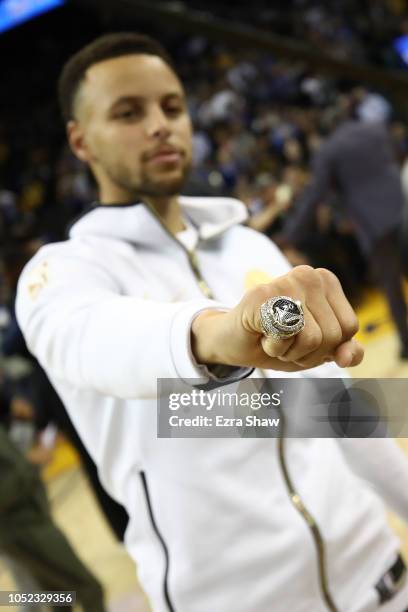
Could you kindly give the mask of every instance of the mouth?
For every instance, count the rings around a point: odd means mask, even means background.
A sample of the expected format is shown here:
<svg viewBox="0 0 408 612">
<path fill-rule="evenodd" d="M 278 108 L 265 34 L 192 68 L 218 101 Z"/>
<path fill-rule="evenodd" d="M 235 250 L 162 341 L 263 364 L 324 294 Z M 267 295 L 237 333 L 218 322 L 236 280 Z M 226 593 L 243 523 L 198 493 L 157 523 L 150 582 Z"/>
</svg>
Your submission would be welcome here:
<svg viewBox="0 0 408 612">
<path fill-rule="evenodd" d="M 152 154 L 148 156 L 147 161 L 152 164 L 176 164 L 180 162 L 182 158 L 182 152 L 176 148 L 170 147 L 162 147 Z"/>
</svg>

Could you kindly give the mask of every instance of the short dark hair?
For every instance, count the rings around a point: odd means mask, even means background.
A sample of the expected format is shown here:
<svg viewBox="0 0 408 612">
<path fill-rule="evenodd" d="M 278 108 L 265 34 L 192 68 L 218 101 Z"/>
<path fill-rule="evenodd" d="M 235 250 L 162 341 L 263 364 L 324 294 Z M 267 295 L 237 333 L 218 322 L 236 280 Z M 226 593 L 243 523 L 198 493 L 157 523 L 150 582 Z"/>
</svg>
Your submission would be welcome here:
<svg viewBox="0 0 408 612">
<path fill-rule="evenodd" d="M 156 40 L 146 35 L 134 32 L 121 32 L 104 35 L 96 39 L 75 53 L 65 64 L 60 75 L 58 83 L 58 95 L 61 112 L 65 122 L 74 118 L 74 105 L 75 97 L 88 68 L 97 63 L 110 59 L 132 54 L 145 54 L 158 56 L 174 70 L 175 70 L 172 60 L 162 45 Z"/>
</svg>

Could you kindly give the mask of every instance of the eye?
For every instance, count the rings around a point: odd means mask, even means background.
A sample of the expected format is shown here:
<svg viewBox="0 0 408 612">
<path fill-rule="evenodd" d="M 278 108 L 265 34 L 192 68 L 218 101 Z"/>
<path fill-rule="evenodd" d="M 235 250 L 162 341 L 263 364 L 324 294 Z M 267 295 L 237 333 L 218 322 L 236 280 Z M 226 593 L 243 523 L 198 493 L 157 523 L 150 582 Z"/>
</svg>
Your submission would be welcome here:
<svg viewBox="0 0 408 612">
<path fill-rule="evenodd" d="M 169 105 L 164 108 L 165 113 L 170 116 L 172 117 L 180 115 L 183 111 L 183 107 L 180 105 Z"/>
<path fill-rule="evenodd" d="M 115 113 L 114 115 L 114 119 L 124 120 L 125 121 L 134 119 L 139 117 L 141 113 L 140 109 L 132 108 L 134 109 L 127 109 L 121 110 Z"/>
</svg>

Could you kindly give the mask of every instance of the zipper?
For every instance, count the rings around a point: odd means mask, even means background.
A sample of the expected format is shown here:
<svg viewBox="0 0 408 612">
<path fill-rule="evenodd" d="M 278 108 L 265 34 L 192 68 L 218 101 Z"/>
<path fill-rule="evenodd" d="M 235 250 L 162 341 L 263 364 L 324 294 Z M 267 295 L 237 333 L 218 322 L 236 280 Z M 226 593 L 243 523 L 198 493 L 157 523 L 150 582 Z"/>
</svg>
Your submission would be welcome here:
<svg viewBox="0 0 408 612">
<path fill-rule="evenodd" d="M 197 255 L 194 249 L 192 250 L 187 249 L 184 244 L 177 239 L 167 228 L 153 207 L 149 203 L 144 203 L 169 237 L 184 251 L 187 256 L 190 267 L 201 291 L 209 299 L 214 299 L 214 296 L 210 288 L 204 279 L 201 273 L 198 262 Z"/>
<path fill-rule="evenodd" d="M 210 299 L 213 299 L 214 297 L 211 290 L 202 276 L 199 268 L 196 251 L 189 251 L 185 249 L 189 260 L 190 266 L 196 279 L 200 289 L 205 296 Z M 185 247 L 180 243 L 182 247 Z"/>
<path fill-rule="evenodd" d="M 168 549 L 162 536 L 159 530 L 153 513 L 150 496 L 147 484 L 146 476 L 144 471 L 140 471 L 140 475 L 144 492 L 149 515 L 152 526 L 154 531 L 162 546 L 165 558 L 165 569 L 163 583 L 163 593 L 169 612 L 175 612 L 175 609 L 172 603 L 169 595 L 168 584 L 169 562 L 169 554 Z"/>
<path fill-rule="evenodd" d="M 339 612 L 334 602 L 329 589 L 328 582 L 326 564 L 326 557 L 324 541 L 319 528 L 315 520 L 304 504 L 300 496 L 295 489 L 287 468 L 285 453 L 284 425 L 284 414 L 280 411 L 281 434 L 278 440 L 278 449 L 279 463 L 289 496 L 293 505 L 306 522 L 311 532 L 316 547 L 318 558 L 318 566 L 319 582 L 324 600 L 330 612 Z M 193 250 L 189 251 L 165 226 L 156 212 L 148 203 L 147 205 L 166 233 L 183 249 L 187 256 L 192 271 L 203 294 L 210 299 L 214 299 L 213 293 L 202 276 L 198 263 L 196 252 Z"/>
<path fill-rule="evenodd" d="M 304 504 L 300 496 L 295 489 L 287 467 L 285 453 L 285 439 L 284 435 L 285 421 L 282 411 L 280 409 L 280 419 L 281 427 L 280 436 L 278 440 L 278 451 L 279 461 L 286 487 L 293 505 L 308 525 L 313 537 L 317 551 L 318 561 L 318 570 L 320 586 L 324 600 L 330 612 L 339 612 L 335 604 L 329 589 L 326 565 L 326 554 L 324 541 L 319 528 L 314 518 Z"/>
<path fill-rule="evenodd" d="M 324 541 L 319 528 L 314 518 L 308 510 L 302 500 L 300 496 L 295 489 L 289 474 L 285 457 L 284 420 L 283 412 L 280 412 L 281 420 L 281 435 L 278 440 L 278 446 L 279 462 L 288 493 L 292 503 L 298 512 L 306 522 L 311 532 L 316 547 L 318 558 L 318 573 L 320 586 L 324 600 L 330 612 L 339 612 L 335 604 L 331 595 L 328 584 L 326 561 L 326 555 Z M 212 298 L 213 296 L 211 291 L 202 277 L 198 266 L 196 253 L 193 251 L 188 252 L 190 265 L 201 289 L 206 297 Z"/>
</svg>

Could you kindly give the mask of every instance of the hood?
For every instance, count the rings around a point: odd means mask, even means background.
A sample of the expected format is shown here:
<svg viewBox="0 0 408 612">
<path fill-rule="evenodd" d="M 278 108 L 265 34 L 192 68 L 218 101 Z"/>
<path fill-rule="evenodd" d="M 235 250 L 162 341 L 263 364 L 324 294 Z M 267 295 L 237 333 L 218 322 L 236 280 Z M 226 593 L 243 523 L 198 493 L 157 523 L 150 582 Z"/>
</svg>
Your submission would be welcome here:
<svg viewBox="0 0 408 612">
<path fill-rule="evenodd" d="M 150 230 L 154 231 L 159 224 L 149 209 L 142 202 L 128 205 L 97 205 L 73 224 L 69 231 L 69 237 L 74 237 L 90 235 L 104 236 L 136 243 L 140 242 L 145 243 L 150 235 Z M 180 196 L 179 200 L 183 216 L 187 217 L 197 229 L 200 240 L 209 240 L 215 238 L 232 226 L 244 222 L 247 218 L 247 210 L 244 204 L 238 200 L 231 198 L 205 197 L 194 197 Z"/>
</svg>

